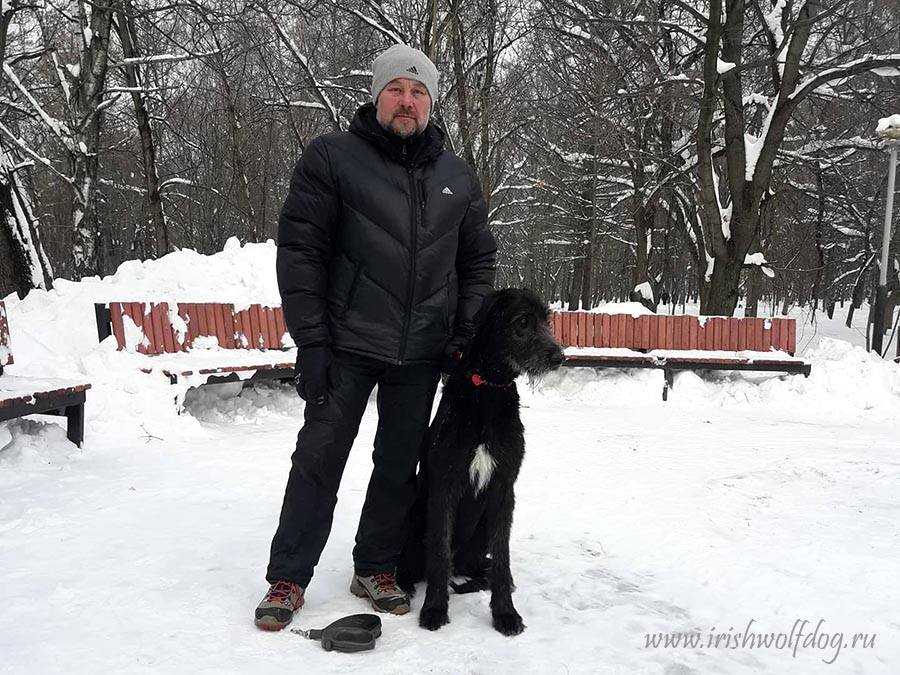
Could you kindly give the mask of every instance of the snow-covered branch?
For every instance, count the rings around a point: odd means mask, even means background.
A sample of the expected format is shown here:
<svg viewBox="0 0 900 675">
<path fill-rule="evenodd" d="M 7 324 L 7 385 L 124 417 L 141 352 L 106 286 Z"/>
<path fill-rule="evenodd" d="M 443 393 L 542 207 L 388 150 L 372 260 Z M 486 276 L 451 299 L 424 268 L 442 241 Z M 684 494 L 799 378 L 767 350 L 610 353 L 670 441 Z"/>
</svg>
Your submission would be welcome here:
<svg viewBox="0 0 900 675">
<path fill-rule="evenodd" d="M 381 34 L 390 39 L 393 43 L 404 44 L 405 41 L 394 27 L 387 27 L 358 10 L 354 8 L 349 8 L 343 7 L 341 8 L 355 16 Z"/>
<path fill-rule="evenodd" d="M 70 185 L 74 185 L 73 178 L 64 174 L 57 169 L 49 159 L 40 155 L 34 151 L 21 139 L 17 136 L 4 124 L 0 121 L 0 131 L 4 134 L 22 151 Z"/>
<path fill-rule="evenodd" d="M 881 69 L 895 69 L 900 74 L 900 53 L 879 55 L 869 54 L 844 64 L 823 71 L 802 81 L 787 98 L 795 104 L 824 84 L 854 76 L 862 73 L 875 71 Z"/>
<path fill-rule="evenodd" d="M 110 66 L 119 68 L 142 64 L 154 64 L 180 62 L 199 59 L 220 54 L 221 50 L 216 49 L 208 52 L 177 54 L 167 54 L 149 55 L 137 57 L 124 58 Z"/>
<path fill-rule="evenodd" d="M 31 105 L 34 110 L 47 127 L 53 134 L 62 143 L 65 148 L 71 152 L 75 153 L 75 146 L 71 136 L 71 132 L 65 124 L 65 123 L 53 117 L 46 112 L 43 107 L 34 97 L 28 89 L 24 86 L 8 63 L 3 62 L 3 71 L 10 80 L 25 97 Z"/>
</svg>

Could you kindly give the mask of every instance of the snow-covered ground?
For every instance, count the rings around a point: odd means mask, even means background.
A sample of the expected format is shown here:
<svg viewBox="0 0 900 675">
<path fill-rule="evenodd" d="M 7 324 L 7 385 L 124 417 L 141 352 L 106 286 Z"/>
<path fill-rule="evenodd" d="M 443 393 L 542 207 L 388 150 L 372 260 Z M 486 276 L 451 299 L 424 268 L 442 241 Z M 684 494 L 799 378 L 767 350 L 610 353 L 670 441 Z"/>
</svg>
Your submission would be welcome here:
<svg viewBox="0 0 900 675">
<path fill-rule="evenodd" d="M 67 442 L 58 418 L 36 417 L 0 424 L 0 673 L 266 673 L 280 672 L 479 673 L 895 673 L 900 662 L 900 418 L 900 365 L 878 361 L 863 350 L 860 330 L 818 316 L 818 326 L 799 325 L 798 343 L 813 365 L 811 377 L 758 374 L 679 374 L 668 403 L 661 402 L 661 372 L 566 369 L 535 385 L 521 382 L 528 452 L 519 482 L 512 547 L 515 599 L 528 629 L 508 639 L 491 630 L 487 593 L 451 597 L 451 624 L 434 634 L 417 628 L 418 595 L 409 617 L 384 616 L 384 634 L 373 653 L 332 654 L 291 632 L 264 633 L 253 628 L 252 611 L 266 587 L 263 576 L 303 405 L 290 388 L 273 385 L 236 393 L 233 384 L 190 391 L 185 414 L 176 415 L 172 389 L 161 376 L 135 374 L 135 357 L 96 343 L 92 302 L 127 298 L 278 302 L 271 266 L 272 245 L 231 246 L 215 257 L 180 251 L 156 262 L 130 263 L 109 279 L 57 284 L 57 290 L 7 298 L 15 359 L 9 375 L 50 375 L 89 380 L 86 443 L 80 451 Z M 368 607 L 348 592 L 353 538 L 368 476 L 376 416 L 370 404 L 345 475 L 330 540 L 294 626 L 317 627 Z M 784 648 L 751 646 L 744 634 L 749 622 L 752 633 L 802 633 Z M 647 647 L 659 634 L 699 631 L 701 647 Z"/>
</svg>

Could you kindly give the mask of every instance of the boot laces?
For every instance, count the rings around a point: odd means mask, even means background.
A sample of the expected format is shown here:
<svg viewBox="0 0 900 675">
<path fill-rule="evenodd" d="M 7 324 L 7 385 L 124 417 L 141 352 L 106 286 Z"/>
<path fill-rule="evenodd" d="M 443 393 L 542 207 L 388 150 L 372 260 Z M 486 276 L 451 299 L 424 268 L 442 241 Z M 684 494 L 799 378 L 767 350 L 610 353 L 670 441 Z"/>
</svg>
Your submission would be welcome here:
<svg viewBox="0 0 900 675">
<path fill-rule="evenodd" d="M 395 575 L 391 573 L 381 573 L 373 576 L 373 583 L 380 592 L 394 592 L 398 591 Z"/>
<path fill-rule="evenodd" d="M 271 586 L 267 598 L 267 600 L 281 602 L 291 602 L 291 597 L 294 591 L 295 584 L 287 581 L 276 581 Z"/>
</svg>

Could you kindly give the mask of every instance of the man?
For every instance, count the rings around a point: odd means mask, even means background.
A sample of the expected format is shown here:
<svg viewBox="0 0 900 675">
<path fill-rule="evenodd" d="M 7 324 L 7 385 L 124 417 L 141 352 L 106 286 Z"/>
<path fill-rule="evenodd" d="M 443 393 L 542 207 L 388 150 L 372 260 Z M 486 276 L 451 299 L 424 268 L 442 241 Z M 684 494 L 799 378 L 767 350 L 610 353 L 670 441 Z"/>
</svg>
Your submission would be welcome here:
<svg viewBox="0 0 900 675">
<path fill-rule="evenodd" d="M 474 314 L 494 283 L 496 244 L 486 225 L 486 210 L 478 180 L 465 162 L 443 149 L 444 133 L 429 121 L 437 90 L 438 70 L 422 51 L 398 44 L 381 54 L 373 63 L 372 100 L 358 110 L 349 130 L 313 139 L 296 166 L 279 222 L 277 273 L 287 327 L 298 348 L 297 390 L 306 402 L 304 425 L 299 433 L 266 577 L 271 587 L 254 613 L 257 627 L 281 630 L 303 604 L 304 593 L 329 534 L 341 476 L 370 393 L 377 384 L 378 423 L 373 454 L 374 465 L 356 536 L 351 592 L 368 599 L 376 610 L 401 614 L 409 612 L 409 599 L 395 581 L 396 559 L 407 536 L 409 515 L 416 493 L 415 471 L 441 367 L 472 333 Z"/>
</svg>

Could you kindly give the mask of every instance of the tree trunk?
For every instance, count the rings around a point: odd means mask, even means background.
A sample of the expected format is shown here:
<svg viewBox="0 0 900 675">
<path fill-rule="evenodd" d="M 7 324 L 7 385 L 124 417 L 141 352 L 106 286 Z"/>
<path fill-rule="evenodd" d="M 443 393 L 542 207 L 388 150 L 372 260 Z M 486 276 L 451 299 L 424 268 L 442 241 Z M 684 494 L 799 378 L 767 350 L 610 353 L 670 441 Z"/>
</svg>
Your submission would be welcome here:
<svg viewBox="0 0 900 675">
<path fill-rule="evenodd" d="M 592 248 L 592 237 L 590 242 L 585 245 L 586 254 L 582 264 L 581 278 L 580 301 L 581 308 L 586 310 L 591 308 L 592 304 L 592 285 L 591 281 L 592 277 L 593 257 Z"/>
<path fill-rule="evenodd" d="M 758 307 L 760 296 L 760 287 L 763 280 L 761 268 L 755 264 L 748 272 L 747 279 L 747 284 L 746 303 L 744 317 L 758 317 Z"/>
<path fill-rule="evenodd" d="M 590 163 L 591 177 L 589 184 L 589 194 L 583 195 L 583 202 L 591 204 L 587 215 L 587 233 L 582 273 L 581 306 L 588 311 L 593 305 L 594 285 L 593 281 L 594 275 L 594 262 L 596 258 L 596 238 L 598 214 L 598 174 L 597 155 L 599 147 L 599 116 L 595 114 L 594 119 L 593 142 L 590 149 L 590 153 L 592 158 Z"/>
<path fill-rule="evenodd" d="M 108 6 L 93 5 L 88 17 L 84 2 L 79 2 L 79 11 L 82 28 L 81 40 L 89 35 L 90 41 L 80 53 L 81 59 L 76 85 L 73 89 L 71 103 L 72 127 L 75 131 L 70 157 L 73 193 L 72 209 L 74 234 L 73 254 L 76 279 L 99 272 L 97 251 L 100 234 L 97 207 L 98 203 L 97 186 L 98 182 L 100 134 L 102 117 L 101 105 L 105 90 L 112 11 Z"/>
<path fill-rule="evenodd" d="M 817 211 L 815 227 L 815 244 L 818 266 L 814 283 L 812 289 L 812 308 L 814 313 L 817 307 L 819 297 L 822 296 L 823 308 L 825 307 L 825 291 L 823 286 L 825 270 L 824 231 L 825 205 L 825 198 L 821 165 L 816 169 L 817 201 Z"/>
<path fill-rule="evenodd" d="M 868 266 L 874 259 L 874 254 L 864 265 L 858 276 L 852 292 L 851 301 L 851 305 L 848 311 L 846 322 L 846 327 L 851 328 L 854 314 L 856 309 L 860 308 L 864 297 L 865 282 L 867 275 Z"/>
<path fill-rule="evenodd" d="M 736 307 L 738 299 L 738 292 L 743 262 L 728 257 L 723 259 L 716 259 L 705 299 L 701 304 L 701 315 L 732 316 Z"/>
<path fill-rule="evenodd" d="M 885 334 L 889 334 L 893 327 L 893 316 L 896 309 L 900 303 L 900 290 L 888 291 L 883 316 L 883 322 Z"/>
<path fill-rule="evenodd" d="M 229 124 L 231 129 L 233 168 L 240 182 L 241 192 L 245 206 L 245 211 L 250 231 L 250 237 L 252 241 L 260 241 L 263 229 L 262 225 L 259 220 L 252 193 L 247 158 L 245 151 L 246 146 L 244 129 L 240 119 L 240 113 L 237 107 L 237 102 L 233 94 L 224 65 L 220 73 L 223 90 L 223 97 Z"/>
<path fill-rule="evenodd" d="M 581 288 L 584 260 L 580 259 L 575 261 L 574 268 L 569 280 L 569 286 L 567 291 L 568 311 L 575 311 L 579 309 L 581 293 Z"/>
<path fill-rule="evenodd" d="M 648 251 L 649 235 L 654 217 L 653 206 L 640 204 L 641 196 L 639 193 L 635 198 L 638 203 L 635 213 L 634 221 L 635 225 L 636 245 L 635 264 L 632 277 L 632 292 L 640 285 L 649 281 L 649 266 Z"/>
<path fill-rule="evenodd" d="M 156 159 L 156 149 L 151 127 L 150 117 L 145 100 L 145 92 L 140 90 L 143 85 L 139 67 L 135 64 L 125 65 L 124 72 L 127 85 L 132 89 L 131 94 L 140 138 L 142 163 L 146 190 L 145 213 L 151 226 L 151 248 L 157 258 L 165 254 L 170 250 L 168 228 L 160 193 Z M 135 58 L 140 56 L 138 47 L 136 43 L 131 0 L 119 0 L 117 12 L 117 29 L 124 58 Z"/>
<path fill-rule="evenodd" d="M 480 141 L 478 150 L 481 161 L 477 167 L 487 210 L 490 214 L 492 197 L 491 154 L 491 142 L 490 127 L 492 119 L 492 102 L 496 56 L 495 51 L 495 43 L 497 19 L 497 8 L 495 0 L 487 0 L 488 10 L 486 33 L 486 45 L 484 73 L 479 91 L 480 112 Z"/>
<path fill-rule="evenodd" d="M 49 289 L 52 284 L 52 270 L 43 249 L 37 221 L 34 216 L 30 204 L 30 200 L 25 187 L 13 168 L 8 153 L 0 145 L 0 228 L 2 232 L 0 239 L 0 260 L 10 260 L 9 269 L 0 280 L 0 297 L 11 287 L 22 298 L 33 288 Z"/>
<path fill-rule="evenodd" d="M 454 0 L 451 4 L 450 10 L 452 18 L 451 28 L 453 63 L 459 120 L 458 124 L 460 136 L 462 141 L 462 153 L 464 158 L 474 170 L 476 164 L 472 147 L 474 134 L 471 128 L 471 115 L 465 79 L 465 64 L 466 54 L 465 37 L 459 20 L 460 0 Z"/>
</svg>

